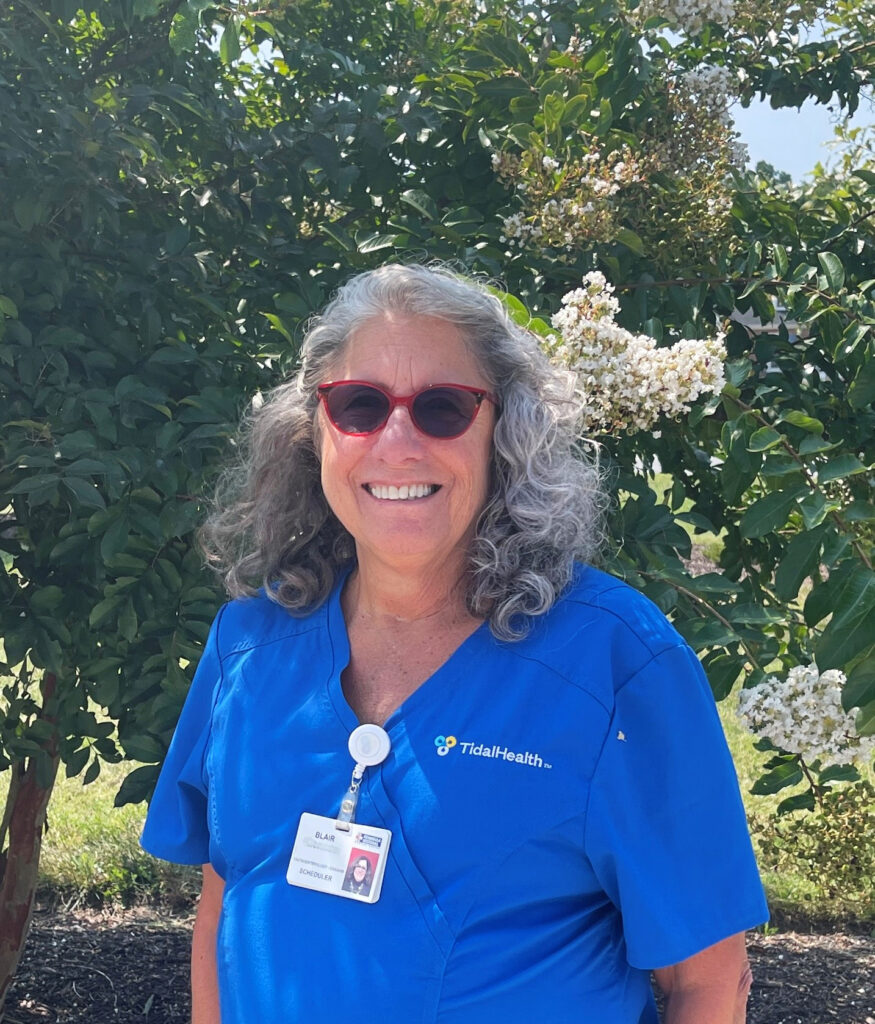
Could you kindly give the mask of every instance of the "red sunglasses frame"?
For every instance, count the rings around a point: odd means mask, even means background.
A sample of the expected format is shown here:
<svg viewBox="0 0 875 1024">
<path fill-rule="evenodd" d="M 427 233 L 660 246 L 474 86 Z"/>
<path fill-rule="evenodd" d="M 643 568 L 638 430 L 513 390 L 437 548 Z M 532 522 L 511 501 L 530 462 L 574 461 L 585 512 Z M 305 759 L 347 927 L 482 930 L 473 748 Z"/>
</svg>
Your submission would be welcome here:
<svg viewBox="0 0 875 1024">
<path fill-rule="evenodd" d="M 401 406 L 405 407 L 415 428 L 424 435 L 434 440 L 450 440 L 460 437 L 469 429 L 476 419 L 483 401 L 488 400 L 498 409 L 498 399 L 487 389 L 453 383 L 438 383 L 426 386 L 409 395 L 403 396 L 395 395 L 373 382 L 355 379 L 326 382 L 317 386 L 317 395 L 322 401 L 328 419 L 337 430 L 347 436 L 354 437 L 366 437 L 377 433 L 384 428 L 396 407 Z M 477 400 L 473 415 L 462 431 L 451 435 L 434 435 L 423 429 L 418 422 L 413 409 L 413 402 L 420 396 L 432 390 L 446 388 L 473 394 Z M 369 431 L 347 431 L 340 427 L 331 416 L 327 398 L 328 392 L 341 385 L 358 385 L 370 388 L 383 395 L 390 403 L 385 417 L 377 427 Z"/>
</svg>

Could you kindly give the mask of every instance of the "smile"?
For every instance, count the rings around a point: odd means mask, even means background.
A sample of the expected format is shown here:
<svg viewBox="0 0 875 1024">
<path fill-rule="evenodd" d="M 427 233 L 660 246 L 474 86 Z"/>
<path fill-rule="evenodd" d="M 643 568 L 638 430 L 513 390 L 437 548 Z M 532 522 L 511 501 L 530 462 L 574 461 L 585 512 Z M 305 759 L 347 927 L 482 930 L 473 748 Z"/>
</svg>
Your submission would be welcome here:
<svg viewBox="0 0 875 1024">
<path fill-rule="evenodd" d="M 429 484 L 415 484 L 398 486 L 390 485 L 378 485 L 364 484 L 365 488 L 370 495 L 381 500 L 406 500 L 423 498 L 431 495 L 439 489 L 439 485 Z"/>
</svg>

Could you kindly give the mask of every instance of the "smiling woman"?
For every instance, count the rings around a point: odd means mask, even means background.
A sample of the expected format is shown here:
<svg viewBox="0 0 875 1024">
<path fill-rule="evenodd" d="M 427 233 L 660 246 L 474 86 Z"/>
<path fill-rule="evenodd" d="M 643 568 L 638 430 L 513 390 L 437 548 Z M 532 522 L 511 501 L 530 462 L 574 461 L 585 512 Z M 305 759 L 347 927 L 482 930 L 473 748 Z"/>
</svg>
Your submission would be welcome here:
<svg viewBox="0 0 875 1024">
<path fill-rule="evenodd" d="M 510 640 L 529 629 L 528 616 L 543 613 L 570 581 L 575 561 L 591 562 L 599 545 L 603 497 L 596 464 L 578 451 L 576 426 L 580 411 L 572 375 L 548 364 L 535 338 L 512 323 L 498 299 L 466 279 L 440 269 L 394 265 L 352 279 L 314 323 L 304 343 L 302 370 L 295 379 L 275 390 L 245 424 L 238 447 L 242 454 L 220 485 L 214 513 L 203 532 L 209 562 L 222 571 L 231 595 L 253 594 L 264 584 L 273 598 L 293 612 L 311 608 L 330 594 L 339 568 L 356 556 L 352 537 L 329 506 L 320 486 L 321 468 L 316 448 L 325 419 L 317 415 L 321 387 L 350 378 L 347 367 L 351 352 L 369 336 L 379 349 L 385 325 L 397 344 L 398 324 L 423 319 L 421 343 L 430 329 L 454 341 L 473 382 L 484 386 L 501 407 L 489 460 L 490 494 L 481 513 L 469 559 L 467 602 L 473 615 L 488 619 L 495 636 Z M 436 350 L 428 357 L 435 361 L 428 384 L 467 383 L 454 377 L 456 367 Z"/>
<path fill-rule="evenodd" d="M 205 547 L 234 599 L 218 615 L 153 798 L 143 838 L 146 848 L 167 859 L 203 864 L 204 884 L 192 950 L 193 1024 L 239 1024 L 315 1017 L 330 998 L 360 1002 L 382 1019 L 471 1024 L 484 1020 L 579 1019 L 599 1024 L 656 1024 L 650 970 L 666 991 L 669 1024 L 739 1024 L 749 984 L 742 931 L 766 917 L 735 778 L 707 683 L 694 656 L 660 613 L 638 593 L 591 567 L 602 504 L 597 468 L 579 452 L 576 425 L 581 411 L 569 375 L 551 366 L 533 338 L 510 322 L 500 302 L 473 282 L 439 269 L 391 266 L 351 279 L 308 332 L 299 375 L 270 395 L 245 428 L 242 466 L 231 473 L 204 534 Z"/>
</svg>

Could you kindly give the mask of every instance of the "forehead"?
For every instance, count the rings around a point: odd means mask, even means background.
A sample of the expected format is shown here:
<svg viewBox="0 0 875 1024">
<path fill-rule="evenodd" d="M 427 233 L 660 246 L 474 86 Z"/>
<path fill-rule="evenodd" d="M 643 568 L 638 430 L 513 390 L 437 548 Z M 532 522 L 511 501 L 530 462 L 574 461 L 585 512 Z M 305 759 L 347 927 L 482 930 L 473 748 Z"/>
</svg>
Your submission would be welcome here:
<svg viewBox="0 0 875 1024">
<path fill-rule="evenodd" d="M 371 381 L 397 393 L 435 383 L 456 383 L 483 386 L 487 381 L 486 376 L 459 329 L 448 321 L 434 317 L 388 313 L 366 322 L 351 335 L 333 367 L 333 379 L 357 379 Z"/>
</svg>

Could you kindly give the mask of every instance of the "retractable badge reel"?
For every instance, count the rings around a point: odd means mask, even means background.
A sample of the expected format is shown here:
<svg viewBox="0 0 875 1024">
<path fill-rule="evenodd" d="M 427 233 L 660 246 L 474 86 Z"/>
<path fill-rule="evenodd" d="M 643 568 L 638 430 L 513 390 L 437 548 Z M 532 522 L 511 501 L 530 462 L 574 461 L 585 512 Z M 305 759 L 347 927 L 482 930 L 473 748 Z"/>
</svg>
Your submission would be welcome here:
<svg viewBox="0 0 875 1024">
<path fill-rule="evenodd" d="M 302 813 L 286 876 L 289 884 L 368 903 L 375 903 L 380 895 L 391 836 L 390 830 L 355 823 L 355 818 L 361 783 L 366 769 L 382 763 L 390 752 L 391 742 L 385 730 L 374 724 L 363 724 L 354 729 L 349 738 L 348 747 L 354 766 L 349 786 L 340 803 L 340 809 L 335 819 L 306 812 Z"/>
</svg>

